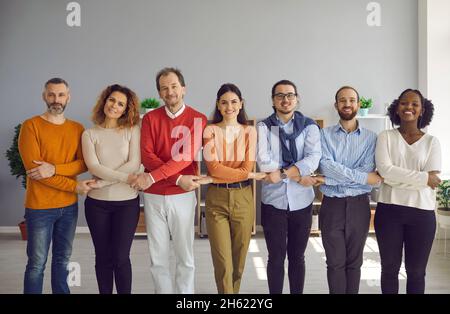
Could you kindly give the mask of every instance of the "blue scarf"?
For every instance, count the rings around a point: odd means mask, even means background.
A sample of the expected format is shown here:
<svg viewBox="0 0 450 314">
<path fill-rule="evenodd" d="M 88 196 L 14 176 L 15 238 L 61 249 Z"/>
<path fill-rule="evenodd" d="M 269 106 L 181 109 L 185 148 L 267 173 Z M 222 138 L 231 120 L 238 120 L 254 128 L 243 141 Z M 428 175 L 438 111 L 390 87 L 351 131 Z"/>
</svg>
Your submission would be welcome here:
<svg viewBox="0 0 450 314">
<path fill-rule="evenodd" d="M 299 112 L 295 111 L 293 116 L 294 130 L 292 134 L 286 134 L 283 128 L 280 127 L 281 121 L 277 120 L 276 112 L 264 120 L 263 121 L 270 131 L 272 126 L 279 126 L 279 138 L 281 143 L 283 164 L 283 168 L 287 168 L 294 164 L 294 163 L 298 161 L 298 153 L 297 148 L 295 142 L 296 138 L 300 135 L 307 126 L 312 125 L 317 125 L 315 121 L 305 116 Z M 286 139 L 289 144 L 289 149 L 286 145 Z"/>
</svg>

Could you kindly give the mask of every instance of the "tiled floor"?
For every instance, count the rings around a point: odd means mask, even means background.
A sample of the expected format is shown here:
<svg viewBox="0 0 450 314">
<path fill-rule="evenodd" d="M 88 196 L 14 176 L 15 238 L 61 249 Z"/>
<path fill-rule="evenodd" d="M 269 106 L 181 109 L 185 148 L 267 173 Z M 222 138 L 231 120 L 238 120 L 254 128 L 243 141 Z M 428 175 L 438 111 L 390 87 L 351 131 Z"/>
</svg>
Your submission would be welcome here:
<svg viewBox="0 0 450 314">
<path fill-rule="evenodd" d="M 26 263 L 26 242 L 20 240 L 18 234 L 0 234 L 0 293 L 22 293 L 23 274 Z M 97 293 L 97 288 L 94 267 L 94 251 L 91 239 L 89 234 L 78 234 L 75 239 L 72 260 L 73 264 L 71 280 L 75 285 L 71 287 L 72 293 Z M 264 238 L 259 234 L 252 238 L 241 287 L 241 293 L 249 293 L 264 294 L 268 293 L 265 267 L 267 259 L 267 253 Z M 325 256 L 320 237 L 311 237 L 306 251 L 306 266 L 305 293 L 328 293 L 326 274 Z M 443 250 L 443 240 L 435 240 L 427 270 L 426 293 L 450 293 L 450 252 L 444 257 Z M 152 284 L 149 271 L 149 257 L 146 237 L 136 237 L 134 241 L 131 254 L 133 269 L 133 293 L 153 293 Z M 203 294 L 216 293 L 209 243 L 208 239 L 196 239 L 194 244 L 195 250 L 196 272 L 196 293 Z M 380 269 L 378 247 L 374 236 L 370 236 L 366 243 L 360 288 L 360 293 L 380 293 L 379 281 Z M 50 256 L 45 273 L 45 292 L 50 293 Z M 400 276 L 400 292 L 405 293 L 406 275 L 403 267 Z M 286 277 L 284 290 L 286 294 L 289 290 Z M 172 268 L 174 263 L 172 258 Z"/>
</svg>

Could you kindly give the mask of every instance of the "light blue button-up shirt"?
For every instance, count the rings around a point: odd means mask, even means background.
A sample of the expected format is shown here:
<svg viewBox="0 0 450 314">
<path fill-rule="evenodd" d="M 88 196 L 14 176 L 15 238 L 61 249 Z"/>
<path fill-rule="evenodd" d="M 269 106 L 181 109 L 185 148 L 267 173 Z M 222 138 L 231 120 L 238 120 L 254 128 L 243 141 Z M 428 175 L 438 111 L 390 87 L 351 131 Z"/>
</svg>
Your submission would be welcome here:
<svg viewBox="0 0 450 314">
<path fill-rule="evenodd" d="M 291 211 L 303 209 L 311 204 L 315 198 L 313 187 L 305 187 L 294 181 L 289 179 L 284 179 L 278 183 L 273 184 L 262 182 L 262 201 L 264 204 L 271 205 L 278 209 L 287 210 L 288 206 Z M 308 125 L 300 134 L 295 141 L 298 153 L 298 159 L 294 164 L 299 170 L 301 175 L 309 175 L 315 171 L 318 167 L 321 156 L 320 131 L 317 125 Z M 278 132 L 272 133 L 262 121 L 257 124 L 258 134 L 258 148 L 257 161 L 260 171 L 265 172 L 273 172 L 282 167 L 282 152 L 279 140 Z M 293 118 L 285 124 L 280 121 L 280 127 L 288 134 L 292 134 L 294 126 Z M 286 139 L 286 146 L 289 147 L 289 143 Z"/>
<path fill-rule="evenodd" d="M 325 177 L 325 184 L 321 185 L 320 189 L 323 194 L 330 197 L 343 197 L 360 195 L 371 192 L 372 187 L 367 184 L 368 173 L 374 171 L 375 167 L 375 149 L 377 136 L 374 132 L 360 127 L 349 133 L 338 124 L 321 130 L 322 157 L 320 163 L 319 170 Z"/>
</svg>

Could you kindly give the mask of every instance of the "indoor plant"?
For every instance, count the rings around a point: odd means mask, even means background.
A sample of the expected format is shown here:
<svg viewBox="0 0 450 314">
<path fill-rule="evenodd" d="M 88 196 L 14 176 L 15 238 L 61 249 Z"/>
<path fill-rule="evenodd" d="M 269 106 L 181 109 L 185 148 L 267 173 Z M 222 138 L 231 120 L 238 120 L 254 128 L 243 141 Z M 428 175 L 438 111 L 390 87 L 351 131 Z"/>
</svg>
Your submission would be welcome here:
<svg viewBox="0 0 450 314">
<path fill-rule="evenodd" d="M 22 177 L 22 185 L 26 190 L 26 171 L 21 158 L 18 147 L 18 139 L 20 131 L 21 125 L 22 124 L 18 124 L 15 128 L 13 140 L 10 147 L 6 152 L 6 156 L 10 167 L 10 173 L 17 178 Z M 27 240 L 27 237 L 25 221 L 22 221 L 18 224 L 20 229 L 23 240 Z"/>
<path fill-rule="evenodd" d="M 438 205 L 437 211 L 439 224 L 445 226 L 445 228 L 450 228 L 450 180 L 443 180 L 437 188 L 437 192 L 436 197 Z"/>
<path fill-rule="evenodd" d="M 155 109 L 159 107 L 160 106 L 160 102 L 155 98 L 145 98 L 141 103 L 141 108 L 144 112 L 142 113 L 146 113 Z"/>
<path fill-rule="evenodd" d="M 359 112 L 360 116 L 365 116 L 367 115 L 370 108 L 372 108 L 373 104 L 373 100 L 371 98 L 367 99 L 363 97 L 361 97 L 360 100 L 360 107 Z"/>
</svg>

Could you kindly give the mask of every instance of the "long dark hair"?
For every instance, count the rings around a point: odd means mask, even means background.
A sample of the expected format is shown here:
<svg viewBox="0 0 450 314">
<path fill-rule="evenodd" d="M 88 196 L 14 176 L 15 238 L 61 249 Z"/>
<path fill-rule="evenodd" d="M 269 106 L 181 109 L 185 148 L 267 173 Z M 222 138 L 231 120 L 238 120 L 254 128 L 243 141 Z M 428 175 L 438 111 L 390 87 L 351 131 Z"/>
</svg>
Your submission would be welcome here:
<svg viewBox="0 0 450 314">
<path fill-rule="evenodd" d="M 215 124 L 220 122 L 224 119 L 222 115 L 218 109 L 217 105 L 219 101 L 221 96 L 228 92 L 231 92 L 237 95 L 239 99 L 242 103 L 242 107 L 239 112 L 237 117 L 237 121 L 241 124 L 244 125 L 248 125 L 247 120 L 248 120 L 244 107 L 244 102 L 242 97 L 241 92 L 237 86 L 231 83 L 226 83 L 221 86 L 218 91 L 217 94 L 215 110 L 213 116 L 212 123 Z"/>
</svg>

